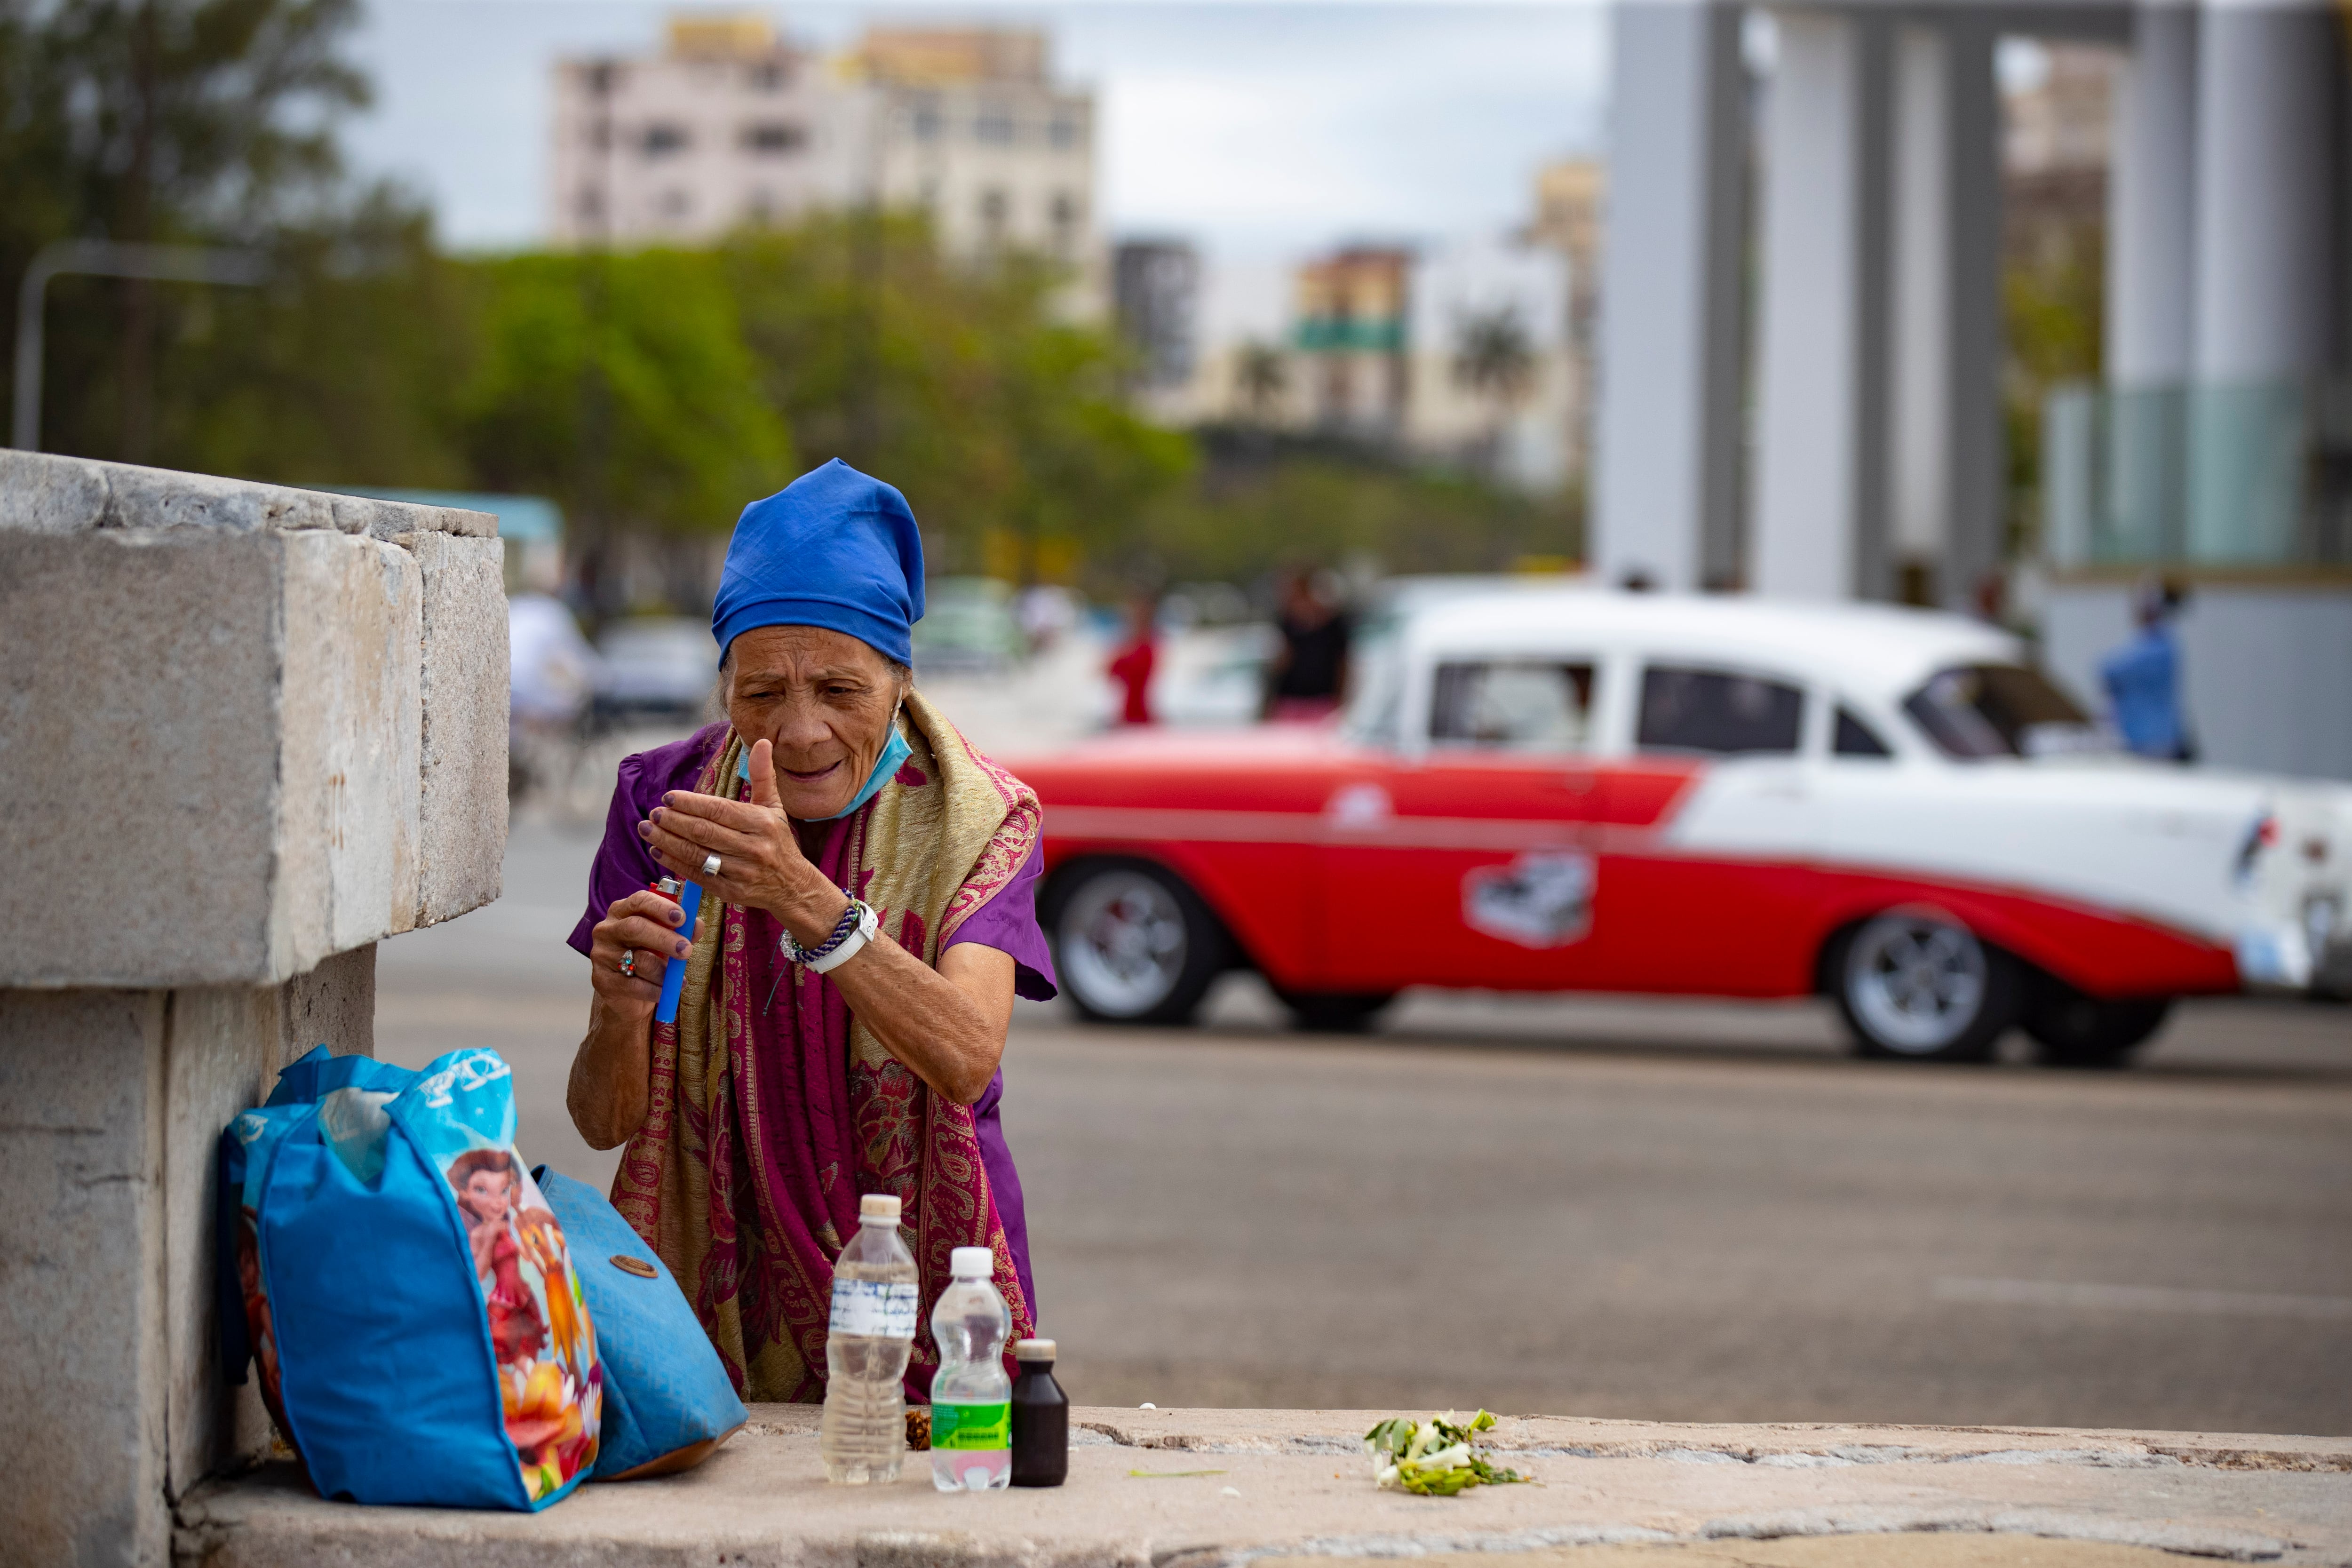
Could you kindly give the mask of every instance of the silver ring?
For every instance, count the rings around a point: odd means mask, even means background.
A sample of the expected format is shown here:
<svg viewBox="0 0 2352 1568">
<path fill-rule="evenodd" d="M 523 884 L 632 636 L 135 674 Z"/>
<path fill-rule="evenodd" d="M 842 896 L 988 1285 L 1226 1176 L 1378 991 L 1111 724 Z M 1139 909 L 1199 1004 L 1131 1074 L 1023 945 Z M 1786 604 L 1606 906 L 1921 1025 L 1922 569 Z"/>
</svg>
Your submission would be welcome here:
<svg viewBox="0 0 2352 1568">
<path fill-rule="evenodd" d="M 701 868 L 703 876 L 709 878 L 716 878 L 720 874 L 721 859 L 715 852 L 706 857 Z"/>
<path fill-rule="evenodd" d="M 634 949 L 625 950 L 625 954 L 617 965 L 618 973 L 626 977 L 635 978 L 635 964 L 638 951 Z"/>
</svg>

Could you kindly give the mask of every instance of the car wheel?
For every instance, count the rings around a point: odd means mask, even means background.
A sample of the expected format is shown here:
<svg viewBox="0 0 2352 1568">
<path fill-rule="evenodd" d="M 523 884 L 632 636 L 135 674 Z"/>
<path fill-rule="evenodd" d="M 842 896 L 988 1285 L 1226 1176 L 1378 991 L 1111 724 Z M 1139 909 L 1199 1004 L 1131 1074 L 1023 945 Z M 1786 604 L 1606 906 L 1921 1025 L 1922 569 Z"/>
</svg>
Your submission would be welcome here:
<svg viewBox="0 0 2352 1568">
<path fill-rule="evenodd" d="M 1357 993 L 1295 992 L 1276 986 L 1276 993 L 1291 1011 L 1295 1026 L 1303 1031 L 1321 1033 L 1362 1033 L 1370 1030 L 1379 1013 L 1392 1002 L 1396 993 Z"/>
<path fill-rule="evenodd" d="M 1829 968 L 1835 995 L 1862 1056 L 1940 1062 L 1989 1060 L 1997 1039 L 2017 1016 L 2018 986 L 2014 962 L 1955 921 L 1931 914 L 1893 913 L 1868 920 L 1843 937 Z"/>
<path fill-rule="evenodd" d="M 1056 889 L 1052 927 L 1061 984 L 1081 1014 L 1098 1021 L 1139 1024 L 1188 1024 L 1209 985 L 1225 965 L 1226 940 L 1222 927 L 1194 893 L 1171 873 L 1143 862 L 1107 861 L 1075 868 L 1066 886 Z"/>
<path fill-rule="evenodd" d="M 2056 979 L 2044 977 L 2028 999 L 2020 1022 L 2037 1046 L 2037 1059 L 2045 1066 L 2084 1068 L 2114 1068 L 2127 1065 L 2133 1052 L 2162 1026 L 2173 1005 L 2169 998 L 2110 1001 L 2093 998 Z"/>
</svg>

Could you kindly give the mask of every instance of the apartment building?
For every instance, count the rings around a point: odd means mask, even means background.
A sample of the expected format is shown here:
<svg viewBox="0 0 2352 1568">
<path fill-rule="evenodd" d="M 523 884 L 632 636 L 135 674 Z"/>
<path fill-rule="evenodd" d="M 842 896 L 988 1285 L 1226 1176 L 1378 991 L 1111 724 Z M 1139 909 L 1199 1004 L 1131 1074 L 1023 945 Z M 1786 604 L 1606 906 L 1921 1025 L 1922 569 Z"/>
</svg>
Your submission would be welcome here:
<svg viewBox="0 0 2352 1568">
<path fill-rule="evenodd" d="M 1009 248 L 1030 251 L 1077 267 L 1090 263 L 1094 250 L 1093 179 L 1094 108 L 1092 94 L 1052 81 L 1046 38 L 1039 33 L 1013 29 L 871 29 L 845 66 L 874 103 L 879 129 L 874 176 L 887 204 L 928 211 L 948 252 L 966 256 Z"/>
<path fill-rule="evenodd" d="M 872 104 L 867 97 L 840 81 L 819 57 L 783 39 L 761 17 L 672 19 L 663 53 L 651 57 L 566 58 L 557 62 L 548 226 L 557 244 L 706 243 L 741 225 L 786 220 L 813 208 L 846 204 L 869 184 Z"/>
<path fill-rule="evenodd" d="M 828 59 L 783 37 L 764 16 L 674 17 L 660 55 L 570 58 L 558 61 L 548 229 L 559 244 L 707 243 L 740 226 L 789 221 L 808 211 L 873 201 L 929 212 L 947 251 L 963 257 L 1021 248 L 1086 268 L 1094 260 L 1092 95 L 1053 82 L 1045 37 L 1025 30 L 875 28 L 844 56 Z"/>
</svg>

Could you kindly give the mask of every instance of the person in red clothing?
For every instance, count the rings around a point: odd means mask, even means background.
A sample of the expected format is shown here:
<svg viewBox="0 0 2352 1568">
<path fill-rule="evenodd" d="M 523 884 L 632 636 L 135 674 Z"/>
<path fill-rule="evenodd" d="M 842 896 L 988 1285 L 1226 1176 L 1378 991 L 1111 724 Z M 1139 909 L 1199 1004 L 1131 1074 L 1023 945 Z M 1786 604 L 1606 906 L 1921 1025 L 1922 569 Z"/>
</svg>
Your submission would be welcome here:
<svg viewBox="0 0 2352 1568">
<path fill-rule="evenodd" d="M 1123 688 L 1124 695 L 1119 722 L 1128 725 L 1145 725 L 1155 722 L 1149 705 L 1149 686 L 1157 658 L 1157 596 L 1150 594 L 1138 594 L 1130 605 L 1129 634 L 1108 664 L 1108 674 Z"/>
</svg>

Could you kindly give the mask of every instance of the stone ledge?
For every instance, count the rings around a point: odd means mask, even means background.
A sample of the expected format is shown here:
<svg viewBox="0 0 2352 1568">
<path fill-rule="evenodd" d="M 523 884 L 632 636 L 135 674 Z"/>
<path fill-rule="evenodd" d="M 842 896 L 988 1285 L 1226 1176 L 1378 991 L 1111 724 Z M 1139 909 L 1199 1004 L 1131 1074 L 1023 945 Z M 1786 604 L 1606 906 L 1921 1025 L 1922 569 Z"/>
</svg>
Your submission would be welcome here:
<svg viewBox="0 0 2352 1568">
<path fill-rule="evenodd" d="M 177 1559 L 206 1568 L 283 1568 L 320 1561 L 499 1568 L 561 1563 L 842 1568 L 941 1563 L 1008 1568 L 1226 1568 L 1293 1557 L 1349 1558 L 1518 1553 L 1521 1561 L 1577 1562 L 1572 1549 L 1939 1532 L 2090 1543 L 2084 1563 L 2121 1563 L 2126 1547 L 2241 1562 L 2352 1565 L 2352 1439 L 2034 1428 L 1675 1425 L 1549 1417 L 1506 1418 L 1491 1437 L 1542 1486 L 1482 1489 L 1451 1500 L 1376 1491 L 1357 1439 L 1383 1412 L 1075 1409 L 1071 1479 L 1066 1488 L 977 1498 L 936 1494 L 918 1456 L 898 1485 L 870 1490 L 827 1488 L 820 1478 L 814 1408 L 765 1405 L 734 1441 L 698 1471 L 661 1480 L 588 1488 L 541 1516 L 351 1507 L 318 1500 L 289 1465 L 200 1487 L 179 1510 Z"/>
<path fill-rule="evenodd" d="M 168 529 L 197 527 L 234 532 L 325 530 L 394 542 L 404 533 L 429 532 L 494 538 L 498 521 L 488 513 L 301 489 L 215 476 L 0 448 L 0 529 L 67 535 L 100 529 Z"/>
</svg>

